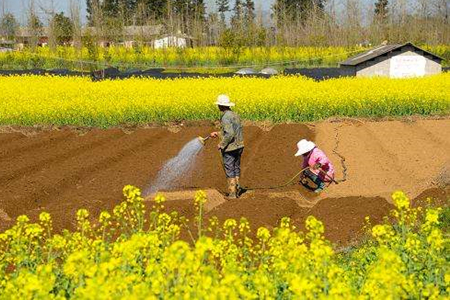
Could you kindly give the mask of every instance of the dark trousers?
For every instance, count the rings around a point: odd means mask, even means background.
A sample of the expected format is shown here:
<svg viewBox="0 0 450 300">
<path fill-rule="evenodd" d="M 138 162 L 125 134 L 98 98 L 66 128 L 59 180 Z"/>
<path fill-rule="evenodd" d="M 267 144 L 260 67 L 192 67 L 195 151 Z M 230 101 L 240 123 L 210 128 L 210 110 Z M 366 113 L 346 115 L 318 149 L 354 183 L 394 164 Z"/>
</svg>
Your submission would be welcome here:
<svg viewBox="0 0 450 300">
<path fill-rule="evenodd" d="M 244 148 L 241 148 L 236 150 L 228 152 L 222 152 L 223 165 L 225 170 L 226 176 L 228 178 L 233 178 L 238 177 L 240 176 L 241 168 L 240 166 L 241 162 L 241 158 Z"/>
<path fill-rule="evenodd" d="M 309 170 L 305 170 L 304 173 L 305 177 L 309 178 L 313 183 L 317 185 L 317 188 L 319 188 L 323 189 L 325 186 L 325 182 L 317 175 L 312 172 L 308 169 Z"/>
</svg>

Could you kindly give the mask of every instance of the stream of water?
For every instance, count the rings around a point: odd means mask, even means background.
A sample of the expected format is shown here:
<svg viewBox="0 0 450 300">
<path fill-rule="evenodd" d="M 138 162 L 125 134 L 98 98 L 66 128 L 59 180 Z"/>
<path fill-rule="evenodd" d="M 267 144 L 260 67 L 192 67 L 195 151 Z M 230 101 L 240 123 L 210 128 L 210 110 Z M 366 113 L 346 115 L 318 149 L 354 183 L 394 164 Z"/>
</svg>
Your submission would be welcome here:
<svg viewBox="0 0 450 300">
<path fill-rule="evenodd" d="M 156 178 L 152 184 L 144 191 L 144 195 L 150 195 L 162 190 L 167 190 L 176 187 L 179 178 L 180 178 L 188 172 L 194 164 L 198 153 L 203 149 L 203 145 L 197 137 L 195 139 L 187 143 L 180 151 L 177 156 L 167 161 L 163 167 L 158 173 Z"/>
</svg>

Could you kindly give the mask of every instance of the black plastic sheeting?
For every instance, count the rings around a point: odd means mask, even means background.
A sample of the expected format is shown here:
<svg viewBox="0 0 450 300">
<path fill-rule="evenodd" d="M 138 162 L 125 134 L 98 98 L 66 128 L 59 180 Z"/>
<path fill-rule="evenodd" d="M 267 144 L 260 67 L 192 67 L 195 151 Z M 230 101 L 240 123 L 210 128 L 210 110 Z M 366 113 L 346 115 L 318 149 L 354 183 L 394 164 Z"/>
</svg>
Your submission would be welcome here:
<svg viewBox="0 0 450 300">
<path fill-rule="evenodd" d="M 181 72 L 173 73 L 163 73 L 164 69 L 152 69 L 143 71 L 139 70 L 129 70 L 122 72 L 115 68 L 108 68 L 108 69 L 92 72 L 92 78 L 94 81 L 106 79 L 123 79 L 133 77 L 143 77 L 159 79 L 189 78 L 199 78 L 222 77 L 232 77 L 236 76 L 247 77 L 252 77 L 267 78 L 272 77 L 269 75 L 262 74 L 242 75 L 238 75 L 234 73 L 215 74 L 195 73 L 185 73 Z"/>
<path fill-rule="evenodd" d="M 243 77 L 269 78 L 277 75 L 258 74 L 242 75 L 238 75 L 232 72 L 228 73 L 214 74 L 178 72 L 168 73 L 163 71 L 165 69 L 152 69 L 141 71 L 143 70 L 134 69 L 122 71 L 116 68 L 107 68 L 107 69 L 90 72 L 81 72 L 64 69 L 45 70 L 41 69 L 17 70 L 0 70 L 0 76 L 19 75 L 45 75 L 68 76 L 90 76 L 93 81 L 97 81 L 107 79 L 124 79 L 134 77 L 154 78 L 159 79 L 190 78 L 208 78 L 212 77 L 227 78 L 238 76 Z M 320 67 L 315 69 L 287 69 L 284 74 L 299 74 L 320 80 L 326 78 L 330 78 L 335 76 L 336 72 L 333 68 L 326 68 L 322 70 Z"/>
<path fill-rule="evenodd" d="M 245 75 L 238 75 L 234 73 L 211 74 L 197 73 L 163 73 L 164 69 L 152 69 L 143 71 L 135 69 L 124 71 L 114 68 L 107 68 L 107 69 L 91 72 L 81 72 L 64 69 L 45 70 L 41 69 L 17 70 L 0 70 L 0 76 L 23 75 L 44 75 L 67 76 L 90 76 L 94 82 L 107 79 L 123 79 L 135 77 L 162 79 L 189 78 L 208 78 L 212 77 L 227 78 L 236 76 L 243 77 L 269 78 L 276 75 L 257 74 Z M 344 76 L 339 68 L 307 68 L 295 69 L 291 68 L 284 71 L 283 75 L 300 75 L 317 80 L 323 80 L 342 77 Z M 443 72 L 450 72 L 450 67 L 441 68 Z"/>
<path fill-rule="evenodd" d="M 304 68 L 300 69 L 286 69 L 283 74 L 290 75 L 301 75 L 318 80 L 324 80 L 332 78 L 337 78 L 345 76 L 341 73 L 341 72 L 340 68 Z"/>
<path fill-rule="evenodd" d="M 41 69 L 15 70 L 0 70 L 0 76 L 27 75 L 44 75 L 67 76 L 90 76 L 94 82 L 107 79 L 124 79 L 134 77 L 152 78 L 161 79 L 188 78 L 194 78 L 225 77 L 241 76 L 242 77 L 251 77 L 268 78 L 272 75 L 259 74 L 245 75 L 238 75 L 233 73 L 217 74 L 193 73 L 163 73 L 164 69 L 153 69 L 141 71 L 136 69 L 124 71 L 114 68 L 107 68 L 107 69 L 91 72 L 81 72 L 64 69 L 45 70 Z"/>
<path fill-rule="evenodd" d="M 92 74 L 89 72 L 83 72 L 73 71 L 65 69 L 56 69 L 52 70 L 36 69 L 29 69 L 27 70 L 0 70 L 0 76 L 26 75 L 46 75 L 67 76 L 89 76 Z"/>
</svg>

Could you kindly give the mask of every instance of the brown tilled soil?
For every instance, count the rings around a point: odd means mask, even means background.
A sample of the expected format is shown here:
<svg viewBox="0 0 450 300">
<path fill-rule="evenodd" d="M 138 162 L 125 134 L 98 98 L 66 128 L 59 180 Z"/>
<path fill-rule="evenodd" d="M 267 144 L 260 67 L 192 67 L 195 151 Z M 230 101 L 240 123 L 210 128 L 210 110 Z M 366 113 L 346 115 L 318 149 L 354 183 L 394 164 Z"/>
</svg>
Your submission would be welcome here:
<svg viewBox="0 0 450 300">
<path fill-rule="evenodd" d="M 247 187 L 267 187 L 282 184 L 298 172 L 301 161 L 293 156 L 296 150 L 296 143 L 302 138 L 312 139 L 329 155 L 337 171 L 337 179 L 343 179 L 343 165 L 347 170 L 347 181 L 331 186 L 319 196 L 303 190 L 300 186 L 294 185 L 282 189 L 249 191 L 240 200 L 228 201 L 222 196 L 226 183 L 215 141 L 209 142 L 199 155 L 194 168 L 179 181 L 175 190 L 167 192 L 167 210 L 177 210 L 191 218 L 194 214 L 193 201 L 194 190 L 198 188 L 206 190 L 210 200 L 206 208 L 207 216 L 217 216 L 221 219 L 247 217 L 255 227 L 263 226 L 274 227 L 283 216 L 291 217 L 296 227 L 303 228 L 306 217 L 312 214 L 325 222 L 327 238 L 338 243 L 346 243 L 357 237 L 366 216 L 370 216 L 373 222 L 379 222 L 391 209 L 390 194 L 397 189 L 405 191 L 411 198 L 424 199 L 431 196 L 439 198 L 440 203 L 448 205 L 450 178 L 450 119 L 436 120 L 394 121 L 374 122 L 353 120 L 307 124 L 285 124 L 272 127 L 251 125 L 245 127 L 246 148 L 244 152 L 242 182 Z M 149 187 L 165 161 L 176 155 L 185 143 L 200 135 L 206 135 L 215 128 L 207 123 L 198 125 L 127 129 L 92 130 L 67 128 L 60 129 L 0 128 L 0 230 L 9 227 L 18 215 L 26 214 L 34 218 L 43 210 L 52 212 L 55 229 L 73 228 L 75 212 L 80 208 L 88 208 L 93 215 L 111 208 L 122 200 L 122 187 L 130 183 L 144 189 Z"/>
</svg>

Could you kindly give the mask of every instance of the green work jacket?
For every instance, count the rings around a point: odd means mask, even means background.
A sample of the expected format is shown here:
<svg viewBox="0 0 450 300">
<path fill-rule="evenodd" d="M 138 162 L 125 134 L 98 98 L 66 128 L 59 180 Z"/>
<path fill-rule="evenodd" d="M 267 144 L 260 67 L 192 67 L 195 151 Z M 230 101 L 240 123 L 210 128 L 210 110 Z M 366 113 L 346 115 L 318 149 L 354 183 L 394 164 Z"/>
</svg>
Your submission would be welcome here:
<svg viewBox="0 0 450 300">
<path fill-rule="evenodd" d="M 221 139 L 220 146 L 224 152 L 230 152 L 244 147 L 243 129 L 240 118 L 236 113 L 230 110 L 226 110 L 222 116 L 221 121 Z"/>
</svg>

